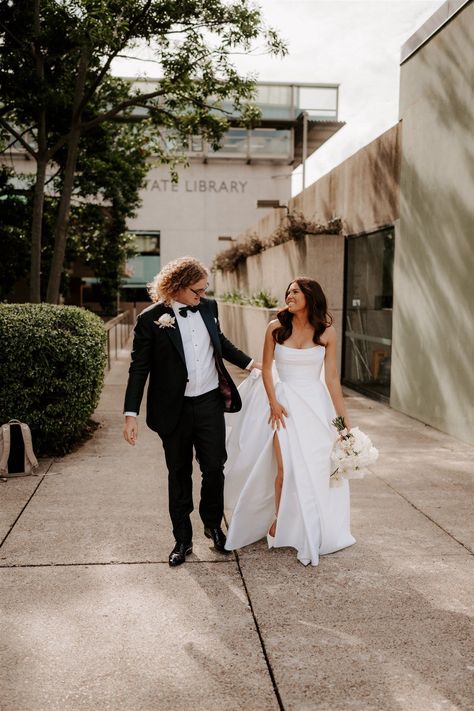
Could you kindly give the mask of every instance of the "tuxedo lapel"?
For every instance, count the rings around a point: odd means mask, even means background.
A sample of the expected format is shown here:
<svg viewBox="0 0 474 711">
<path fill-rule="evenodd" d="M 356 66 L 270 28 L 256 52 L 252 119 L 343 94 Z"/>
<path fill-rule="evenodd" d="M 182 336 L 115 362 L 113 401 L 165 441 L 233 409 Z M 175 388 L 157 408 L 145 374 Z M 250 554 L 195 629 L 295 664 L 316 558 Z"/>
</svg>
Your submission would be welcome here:
<svg viewBox="0 0 474 711">
<path fill-rule="evenodd" d="M 166 313 L 170 314 L 175 319 L 174 328 L 169 327 L 164 329 L 169 337 L 173 344 L 176 348 L 184 363 L 186 365 L 184 350 L 182 339 L 178 323 L 178 319 L 175 318 L 175 314 L 172 308 L 168 306 L 163 306 L 163 314 Z"/>
<path fill-rule="evenodd" d="M 208 331 L 213 345 L 215 350 L 220 354 L 222 350 L 217 327 L 215 319 L 210 310 L 209 305 L 202 301 L 200 306 L 199 311 Z"/>
</svg>

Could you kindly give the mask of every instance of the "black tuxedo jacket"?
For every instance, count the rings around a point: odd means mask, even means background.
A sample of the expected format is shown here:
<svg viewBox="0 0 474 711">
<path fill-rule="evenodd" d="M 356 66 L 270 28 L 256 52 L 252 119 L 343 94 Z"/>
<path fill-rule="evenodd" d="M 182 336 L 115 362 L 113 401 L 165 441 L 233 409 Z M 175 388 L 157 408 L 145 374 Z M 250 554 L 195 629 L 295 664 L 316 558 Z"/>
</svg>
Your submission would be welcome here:
<svg viewBox="0 0 474 711">
<path fill-rule="evenodd" d="M 145 385 L 148 375 L 149 381 L 147 396 L 147 425 L 161 436 L 171 433 L 176 425 L 181 411 L 186 385 L 188 380 L 183 345 L 177 318 L 174 327 L 160 327 L 156 322 L 163 314 L 169 314 L 174 317 L 173 309 L 161 302 L 150 306 L 139 315 L 135 326 L 133 346 L 124 406 L 124 411 L 139 412 Z M 236 412 L 241 409 L 241 401 L 237 389 L 223 363 L 223 358 L 244 370 L 252 359 L 233 345 L 221 332 L 218 319 L 218 311 L 216 301 L 209 299 L 201 299 L 200 312 L 209 333 L 214 350 L 216 366 L 219 380 L 219 388 L 223 397 L 224 412 Z"/>
</svg>

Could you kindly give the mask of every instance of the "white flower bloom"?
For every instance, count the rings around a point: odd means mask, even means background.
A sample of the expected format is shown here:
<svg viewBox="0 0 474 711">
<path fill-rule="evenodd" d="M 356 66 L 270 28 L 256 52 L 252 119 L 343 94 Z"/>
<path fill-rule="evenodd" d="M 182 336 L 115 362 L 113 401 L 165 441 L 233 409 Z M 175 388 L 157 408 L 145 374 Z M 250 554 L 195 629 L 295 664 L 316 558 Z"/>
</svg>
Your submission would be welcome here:
<svg viewBox="0 0 474 711">
<path fill-rule="evenodd" d="M 344 437 L 336 440 L 331 456 L 331 461 L 333 473 L 330 478 L 331 485 L 337 485 L 341 477 L 348 479 L 357 478 L 363 478 L 369 466 L 377 460 L 378 456 L 378 451 L 372 444 L 371 439 L 356 426 Z"/>
<path fill-rule="evenodd" d="M 168 313 L 165 313 L 157 320 L 153 322 L 158 325 L 161 328 L 175 328 L 174 323 L 175 325 L 176 318 Z"/>
</svg>

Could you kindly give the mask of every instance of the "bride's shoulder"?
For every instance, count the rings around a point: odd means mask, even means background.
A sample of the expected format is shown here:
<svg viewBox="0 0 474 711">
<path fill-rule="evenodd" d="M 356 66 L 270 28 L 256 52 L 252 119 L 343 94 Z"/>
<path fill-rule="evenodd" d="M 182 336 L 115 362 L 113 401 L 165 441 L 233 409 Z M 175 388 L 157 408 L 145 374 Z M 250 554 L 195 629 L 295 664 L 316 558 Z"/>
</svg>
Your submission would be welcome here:
<svg viewBox="0 0 474 711">
<path fill-rule="evenodd" d="M 331 343 L 336 341 L 337 336 L 335 327 L 331 324 L 332 325 L 327 326 L 320 339 L 321 344 L 325 346 L 329 345 Z"/>
<path fill-rule="evenodd" d="M 278 319 L 274 319 L 270 321 L 267 326 L 267 332 L 272 332 L 281 325 Z"/>
<path fill-rule="evenodd" d="M 281 325 L 277 318 L 268 323 L 265 333 L 265 343 L 270 345 L 275 343 L 274 332 L 277 328 Z"/>
</svg>

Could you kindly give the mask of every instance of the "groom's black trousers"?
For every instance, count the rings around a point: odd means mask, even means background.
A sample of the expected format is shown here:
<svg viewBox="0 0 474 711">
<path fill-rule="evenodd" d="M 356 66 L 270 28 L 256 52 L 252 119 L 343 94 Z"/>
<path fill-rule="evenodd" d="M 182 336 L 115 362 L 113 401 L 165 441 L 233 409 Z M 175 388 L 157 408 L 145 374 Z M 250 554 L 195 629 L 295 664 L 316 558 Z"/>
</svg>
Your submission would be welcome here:
<svg viewBox="0 0 474 711">
<path fill-rule="evenodd" d="M 192 539 L 192 530 L 190 515 L 193 510 L 192 485 L 192 466 L 194 449 L 202 474 L 201 495 L 199 512 L 205 527 L 215 528 L 221 525 L 223 514 L 223 498 L 224 478 L 223 469 L 226 458 L 224 409 L 222 397 L 217 389 L 196 397 L 185 397 L 178 424 L 172 433 L 162 437 L 168 473 L 169 497 L 169 508 L 175 539 L 180 542 L 189 543 Z"/>
</svg>

